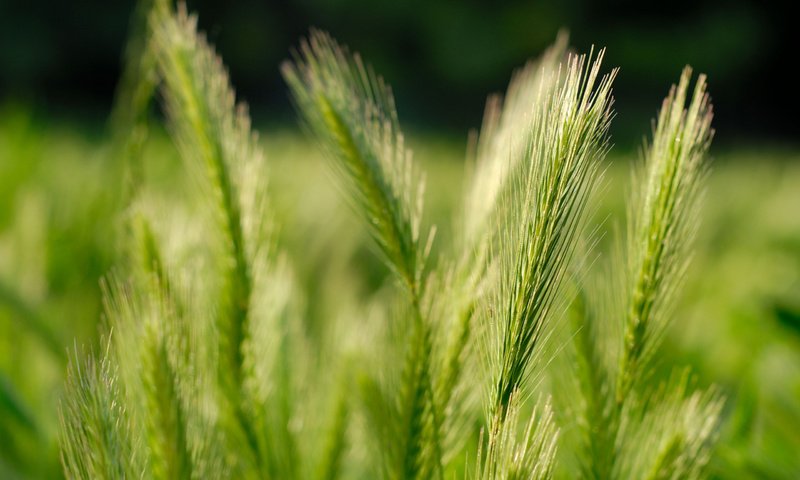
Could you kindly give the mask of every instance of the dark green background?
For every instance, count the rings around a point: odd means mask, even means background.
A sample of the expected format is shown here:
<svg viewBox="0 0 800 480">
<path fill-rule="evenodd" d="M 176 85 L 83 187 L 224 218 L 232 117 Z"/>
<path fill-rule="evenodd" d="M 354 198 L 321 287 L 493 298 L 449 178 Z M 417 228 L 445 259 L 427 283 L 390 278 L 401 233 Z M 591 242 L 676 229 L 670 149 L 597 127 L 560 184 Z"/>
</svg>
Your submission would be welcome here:
<svg viewBox="0 0 800 480">
<path fill-rule="evenodd" d="M 568 0 L 548 3 L 524 1 L 396 1 L 344 0 L 291 2 L 254 0 L 205 0 L 189 2 L 189 7 L 200 15 L 200 22 L 222 54 L 241 97 L 250 103 L 257 121 L 285 121 L 293 115 L 277 68 L 312 25 L 330 31 L 336 38 L 362 53 L 394 86 L 402 119 L 409 129 L 433 129 L 440 132 L 461 132 L 479 125 L 486 93 L 503 90 L 513 69 L 541 51 L 563 26 L 571 32 L 572 44 L 584 52 L 593 44 L 608 47 L 607 65 L 622 67 L 616 88 L 618 114 L 613 133 L 619 145 L 639 142 L 667 89 L 687 63 L 708 74 L 717 114 L 718 145 L 736 141 L 796 143 L 798 101 L 791 63 L 797 37 L 795 17 L 787 8 L 765 2 L 672 1 L 666 2 Z M 101 0 L 67 1 L 0 0 L 0 102 L 12 101 L 35 107 L 38 111 L 75 118 L 102 119 L 110 107 L 119 70 L 122 48 L 134 2 Z"/>
</svg>

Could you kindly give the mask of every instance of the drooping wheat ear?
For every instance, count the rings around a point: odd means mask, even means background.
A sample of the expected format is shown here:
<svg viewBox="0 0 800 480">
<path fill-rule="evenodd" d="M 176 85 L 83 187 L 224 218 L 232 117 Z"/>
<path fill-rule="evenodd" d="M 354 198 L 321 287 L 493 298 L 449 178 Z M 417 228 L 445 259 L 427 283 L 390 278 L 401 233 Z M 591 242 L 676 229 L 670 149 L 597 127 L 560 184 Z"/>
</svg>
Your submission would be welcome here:
<svg viewBox="0 0 800 480">
<path fill-rule="evenodd" d="M 390 88 L 365 65 L 357 54 L 351 55 L 324 32 L 312 32 L 310 38 L 302 44 L 294 62 L 283 63 L 282 71 L 305 121 L 332 157 L 334 168 L 346 178 L 355 206 L 388 265 L 399 277 L 417 301 L 422 297 L 423 267 L 425 252 L 420 246 L 419 234 L 422 203 L 423 183 L 412 162 L 411 153 L 405 146 Z"/>
<path fill-rule="evenodd" d="M 558 292 L 571 258 L 590 189 L 595 182 L 598 163 L 608 149 L 607 132 L 611 116 L 611 84 L 616 72 L 600 77 L 602 51 L 594 61 L 584 56 L 571 56 L 554 81 L 546 82 L 549 87 L 540 90 L 530 108 L 529 132 L 524 157 L 511 173 L 510 185 L 501 201 L 502 214 L 499 237 L 496 241 L 496 262 L 500 277 L 498 287 L 489 297 L 483 309 L 486 342 L 492 381 L 486 406 L 491 419 L 497 411 L 506 411 L 512 393 L 519 390 L 525 395 L 528 380 L 545 331 L 545 322 L 554 306 Z"/>
<path fill-rule="evenodd" d="M 551 478 L 555 464 L 555 457 L 558 431 L 554 421 L 552 409 L 549 402 L 539 402 L 540 406 L 532 412 L 521 438 L 518 433 L 522 404 L 518 391 L 510 396 L 509 401 L 502 411 L 498 410 L 492 418 L 484 453 L 483 440 L 480 442 L 475 472 L 472 478 L 484 480 L 540 479 Z"/>
<path fill-rule="evenodd" d="M 195 17 L 188 15 L 182 3 L 175 14 L 164 17 L 153 16 L 153 47 L 156 52 L 170 127 L 188 167 L 203 170 L 211 188 L 223 250 L 223 288 L 217 320 L 219 341 L 218 379 L 225 401 L 221 422 L 231 439 L 230 447 L 240 453 L 239 458 L 262 473 L 267 471 L 264 445 L 265 439 L 247 404 L 246 383 L 253 376 L 252 363 L 245 357 L 256 348 L 247 347 L 252 342 L 251 309 L 253 286 L 253 264 L 262 254 L 263 215 L 261 197 L 249 190 L 264 189 L 265 177 L 257 174 L 258 185 L 247 184 L 247 176 L 254 176 L 253 167 L 263 168 L 263 155 L 251 130 L 249 117 L 244 106 L 236 104 L 228 76 L 221 61 L 197 30 Z"/>
<path fill-rule="evenodd" d="M 220 343 L 220 366 L 232 389 L 239 390 L 243 382 L 243 356 L 242 347 L 246 339 L 252 281 L 243 223 L 243 216 L 237 174 L 257 151 L 249 129 L 249 120 L 242 109 L 237 110 L 228 77 L 220 60 L 196 30 L 196 18 L 187 14 L 184 7 L 175 15 L 171 15 L 154 24 L 153 44 L 157 54 L 159 70 L 164 82 L 164 94 L 170 126 L 176 137 L 187 163 L 200 162 L 205 170 L 213 190 L 216 211 L 227 259 L 225 265 L 225 287 L 219 319 Z"/>
<path fill-rule="evenodd" d="M 698 78 L 689 106 L 685 108 L 692 70 L 686 67 L 676 88 L 674 85 L 663 103 L 653 135 L 652 143 L 644 152 L 644 175 L 636 178 L 635 197 L 631 203 L 636 210 L 631 214 L 628 251 L 630 283 L 625 326 L 624 344 L 617 387 L 617 402 L 621 403 L 635 382 L 646 375 L 646 364 L 657 348 L 668 321 L 672 301 L 688 264 L 690 245 L 697 227 L 698 202 L 706 169 L 705 158 L 714 132 L 711 128 L 712 108 L 706 90 L 706 82 L 704 74 Z"/>
<path fill-rule="evenodd" d="M 144 473 L 144 461 L 137 445 L 133 440 L 129 417 L 116 369 L 109 351 L 112 341 L 107 338 L 105 350 L 99 359 L 84 359 L 77 349 L 70 361 L 66 389 L 60 408 L 61 453 L 65 476 L 71 479 L 83 479 L 94 478 L 101 479 L 140 478 Z"/>
<path fill-rule="evenodd" d="M 408 292 L 413 309 L 406 359 L 400 384 L 393 394 L 398 408 L 393 415 L 382 415 L 375 418 L 393 425 L 375 425 L 378 432 L 393 431 L 396 435 L 387 446 L 385 473 L 392 478 L 427 478 L 441 475 L 440 414 L 433 386 L 432 360 L 432 329 L 423 302 L 425 291 L 424 263 L 428 252 L 420 243 L 420 226 L 423 186 L 399 127 L 393 96 L 388 86 L 363 63 L 358 55 L 351 55 L 323 32 L 313 32 L 308 40 L 302 43 L 294 62 L 286 62 L 281 69 L 305 121 L 327 151 L 335 168 L 348 184 L 354 204 L 385 261 Z M 366 397 L 383 404 L 382 395 L 374 391 Z M 389 438 L 379 433 L 379 438 Z"/>
</svg>

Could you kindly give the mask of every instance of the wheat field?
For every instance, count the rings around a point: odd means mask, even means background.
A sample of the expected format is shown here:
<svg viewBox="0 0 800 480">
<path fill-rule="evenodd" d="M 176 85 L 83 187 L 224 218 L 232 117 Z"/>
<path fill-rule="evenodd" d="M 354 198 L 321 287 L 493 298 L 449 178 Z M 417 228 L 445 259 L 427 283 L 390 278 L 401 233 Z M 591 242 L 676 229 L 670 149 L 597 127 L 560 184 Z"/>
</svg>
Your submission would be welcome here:
<svg viewBox="0 0 800 480">
<path fill-rule="evenodd" d="M 565 35 L 513 75 L 507 91 L 488 99 L 484 120 L 466 142 L 413 131 L 406 137 L 390 86 L 367 61 L 326 33 L 312 30 L 281 68 L 299 117 L 298 126 L 253 126 L 220 60 L 186 8 L 156 1 L 141 6 L 141 22 L 130 36 L 126 68 L 109 125 L 90 132 L 68 123 L 44 122 L 22 107 L 4 106 L 0 117 L 0 478 L 484 478 L 797 478 L 800 468 L 800 228 L 800 160 L 795 152 L 753 148 L 717 151 L 713 146 L 713 108 L 704 77 L 688 68 L 676 73 L 639 152 L 619 151 L 612 144 L 614 70 L 600 50 L 574 54 Z"/>
</svg>

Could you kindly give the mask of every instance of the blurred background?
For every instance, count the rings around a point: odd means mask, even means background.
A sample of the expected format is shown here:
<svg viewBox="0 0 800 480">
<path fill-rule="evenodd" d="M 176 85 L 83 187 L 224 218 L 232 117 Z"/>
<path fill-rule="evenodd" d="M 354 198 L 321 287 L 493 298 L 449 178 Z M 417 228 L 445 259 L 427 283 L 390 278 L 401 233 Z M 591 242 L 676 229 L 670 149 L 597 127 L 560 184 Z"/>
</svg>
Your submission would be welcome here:
<svg viewBox="0 0 800 480">
<path fill-rule="evenodd" d="M 465 129 L 479 126 L 486 93 L 504 90 L 511 71 L 547 46 L 562 27 L 571 33 L 571 45 L 584 52 L 594 45 L 608 48 L 607 64 L 622 68 L 615 89 L 619 113 L 614 132 L 618 145 L 638 144 L 668 85 L 676 79 L 685 63 L 708 74 L 717 112 L 718 142 L 750 141 L 793 142 L 798 128 L 798 95 L 789 95 L 795 82 L 786 63 L 797 43 L 796 23 L 788 2 L 685 0 L 666 2 L 568 0 L 559 2 L 513 1 L 392 1 L 354 0 L 300 1 L 250 0 L 224 1 L 198 0 L 188 2 L 189 9 L 200 13 L 200 23 L 225 60 L 240 95 L 250 104 L 255 118 L 264 121 L 285 121 L 294 117 L 277 67 L 311 26 L 327 30 L 341 41 L 360 51 L 393 85 L 405 124 L 464 136 Z M 109 110 L 120 69 L 120 58 L 134 2 L 91 0 L 77 2 L 0 0 L 0 101 L 20 101 L 46 113 L 101 121 Z"/>
<path fill-rule="evenodd" d="M 616 111 L 605 187 L 596 201 L 596 224 L 609 233 L 623 220 L 631 164 L 670 85 L 687 63 L 708 75 L 717 132 L 695 257 L 665 350 L 664 363 L 691 366 L 700 385 L 717 384 L 728 397 L 720 447 L 711 468 L 713 478 L 800 478 L 800 248 L 800 147 L 796 77 L 787 63 L 797 46 L 796 17 L 784 6 L 754 1 L 596 2 L 585 0 L 555 2 L 401 1 L 340 0 L 310 1 L 190 1 L 188 5 L 228 66 L 239 97 L 248 102 L 271 166 L 269 182 L 282 239 L 309 298 L 307 314 L 320 321 L 347 301 L 371 295 L 385 282 L 385 271 L 370 252 L 368 242 L 333 187 L 315 144 L 302 135 L 278 69 L 311 26 L 323 29 L 364 56 L 394 87 L 400 118 L 420 163 L 429 175 L 426 222 L 439 225 L 438 245 L 446 244 L 461 193 L 467 132 L 480 126 L 486 95 L 504 90 L 513 70 L 545 49 L 564 27 L 575 50 L 586 51 L 593 45 L 608 48 L 605 66 L 621 68 L 615 87 Z M 125 166 L 113 144 L 108 121 L 135 2 L 88 0 L 79 2 L 0 0 L 0 479 L 61 477 L 57 446 L 58 408 L 69 347 L 96 344 L 102 319 L 101 280 L 121 264 L 120 241 L 127 206 L 122 196 Z M 154 129 L 144 149 L 148 179 L 154 190 L 180 205 L 187 177 L 165 131 Z"/>
</svg>

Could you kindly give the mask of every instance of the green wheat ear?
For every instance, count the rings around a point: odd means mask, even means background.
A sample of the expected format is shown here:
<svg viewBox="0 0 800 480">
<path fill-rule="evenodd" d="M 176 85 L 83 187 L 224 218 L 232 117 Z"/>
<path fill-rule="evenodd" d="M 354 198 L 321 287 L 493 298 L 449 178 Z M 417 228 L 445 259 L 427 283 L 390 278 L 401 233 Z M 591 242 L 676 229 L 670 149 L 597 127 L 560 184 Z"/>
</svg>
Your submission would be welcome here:
<svg viewBox="0 0 800 480">
<path fill-rule="evenodd" d="M 195 344 L 188 329 L 180 328 L 187 319 L 177 317 L 171 298 L 176 294 L 163 288 L 160 280 L 154 272 L 138 283 L 126 283 L 113 276 L 104 286 L 105 314 L 114 337 L 113 348 L 106 354 L 117 367 L 121 383 L 125 388 L 125 400 L 129 407 L 133 425 L 129 430 L 148 458 L 147 469 L 148 475 L 156 479 L 190 479 L 194 470 L 192 448 L 199 443 L 189 436 L 189 425 L 200 416 L 198 411 L 192 411 L 194 392 L 190 393 L 187 384 L 194 390 L 201 390 L 199 378 L 189 373 L 192 369 L 187 360 L 193 352 L 189 345 Z"/>
<path fill-rule="evenodd" d="M 706 89 L 706 76 L 700 75 L 690 98 L 691 69 L 687 67 L 664 101 L 656 124 L 652 142 L 644 154 L 645 172 L 639 179 L 639 190 L 632 202 L 634 210 L 630 225 L 628 251 L 629 285 L 623 347 L 616 387 L 616 403 L 622 413 L 618 440 L 623 449 L 615 466 L 619 478 L 644 475 L 648 478 L 703 478 L 718 425 L 723 400 L 714 390 L 690 393 L 686 378 L 667 382 L 658 390 L 637 394 L 636 390 L 649 378 L 651 359 L 655 354 L 668 324 L 675 297 L 688 265 L 691 245 L 698 223 L 699 199 L 707 170 L 706 157 L 713 134 L 711 126 L 712 109 Z M 654 422 L 637 433 L 636 424 L 645 425 L 649 421 Z M 648 407 L 644 412 L 637 412 L 639 402 Z M 635 448 L 638 453 L 625 452 L 623 448 Z"/>
<path fill-rule="evenodd" d="M 548 83 L 549 87 L 541 89 L 531 107 L 528 141 L 516 166 L 511 172 L 510 183 L 501 201 L 502 214 L 494 254 L 499 276 L 497 288 L 490 294 L 482 312 L 492 383 L 488 391 L 487 408 L 490 415 L 506 409 L 512 393 L 520 389 L 524 396 L 543 338 L 547 333 L 545 323 L 556 303 L 560 287 L 574 250 L 588 195 L 594 183 L 599 162 L 608 148 L 607 131 L 611 116 L 611 84 L 615 73 L 600 77 L 602 53 L 593 61 L 585 57 L 571 56 L 556 80 Z"/>
<path fill-rule="evenodd" d="M 559 305 L 562 287 L 584 220 L 584 210 L 598 175 L 598 167 L 608 148 L 608 129 L 611 118 L 611 84 L 617 71 L 601 77 L 602 52 L 595 58 L 571 55 L 562 65 L 557 63 L 564 47 L 557 47 L 544 59 L 537 76 L 532 74 L 514 95 L 521 104 L 512 103 L 508 115 L 525 127 L 496 132 L 489 128 L 488 139 L 498 134 L 496 148 L 501 157 L 485 168 L 494 173 L 495 181 L 476 183 L 475 191 L 497 197 L 495 212 L 491 212 L 495 228 L 482 242 L 488 245 L 489 275 L 496 275 L 495 284 L 480 305 L 480 317 L 483 327 L 483 343 L 490 380 L 486 386 L 485 409 L 491 425 L 486 458 L 482 467 L 482 478 L 548 478 L 553 475 L 557 430 L 549 412 L 542 421 L 529 423 L 523 440 L 518 446 L 515 440 L 519 409 L 532 390 L 531 375 L 544 371 L 537 361 L 552 330 L 548 324 Z M 488 123 L 502 125 L 502 115 Z M 512 131 L 518 131 L 520 139 L 510 138 Z"/>
<path fill-rule="evenodd" d="M 468 249 L 479 248 L 493 230 L 493 218 L 497 213 L 504 190 L 508 188 L 509 178 L 520 162 L 524 161 L 531 138 L 532 111 L 534 104 L 538 103 L 543 92 L 552 91 L 555 82 L 559 81 L 558 70 L 566 56 L 569 36 L 564 32 L 560 32 L 554 44 L 537 59 L 529 62 L 520 70 L 514 73 L 504 97 L 493 95 L 487 100 L 482 126 L 474 148 L 470 153 L 475 163 L 466 191 L 462 224 L 464 247 Z"/>
<path fill-rule="evenodd" d="M 421 248 L 419 234 L 422 205 L 422 181 L 413 164 L 398 123 L 393 97 L 388 86 L 363 63 L 358 55 L 350 55 L 325 33 L 313 32 L 308 40 L 302 44 L 294 62 L 283 63 L 282 71 L 304 119 L 332 158 L 335 169 L 345 177 L 356 208 L 389 267 L 394 270 L 414 298 L 422 298 L 423 267 L 426 252 Z"/>
<path fill-rule="evenodd" d="M 629 293 L 624 345 L 617 388 L 617 401 L 621 402 L 636 381 L 647 374 L 647 363 L 656 350 L 667 324 L 675 293 L 678 289 L 688 264 L 691 243 L 698 224 L 698 203 L 707 166 L 705 159 L 714 132 L 711 128 L 712 108 L 706 90 L 706 80 L 703 74 L 698 79 L 687 109 L 686 104 L 692 70 L 687 67 L 683 72 L 678 85 L 673 87 L 662 105 L 651 143 L 644 153 L 644 173 L 636 179 L 638 187 L 631 203 L 634 207 L 630 224 L 628 252 L 629 256 Z"/>
<path fill-rule="evenodd" d="M 212 239 L 221 247 L 217 252 L 222 281 L 216 316 L 216 331 L 218 342 L 218 380 L 222 401 L 219 423 L 229 438 L 230 457 L 237 467 L 254 474 L 290 475 L 297 467 L 289 454 L 294 449 L 288 430 L 279 445 L 282 453 L 271 447 L 265 412 L 268 406 L 254 400 L 253 386 L 271 380 L 259 377 L 257 363 L 269 356 L 256 342 L 253 333 L 263 328 L 253 322 L 265 321 L 259 313 L 254 311 L 253 297 L 260 280 L 272 266 L 274 253 L 267 229 L 268 216 L 265 209 L 265 162 L 245 106 L 237 104 L 228 76 L 220 59 L 198 31 L 195 17 L 189 15 L 182 4 L 176 13 L 168 16 L 156 15 L 152 17 L 152 46 L 156 54 L 169 127 L 190 172 L 201 172 L 209 189 L 216 221 Z M 276 423 L 288 423 L 288 418 L 281 418 Z"/>
<path fill-rule="evenodd" d="M 585 324 L 575 339 L 579 379 L 585 403 L 581 421 L 584 427 L 583 451 L 577 455 L 583 475 L 595 478 L 703 478 L 718 425 L 722 401 L 715 389 L 691 392 L 687 374 L 656 385 L 651 378 L 652 363 L 669 320 L 674 298 L 687 266 L 693 234 L 697 227 L 698 203 L 706 170 L 705 159 L 713 132 L 710 125 L 712 114 L 704 76 L 699 77 L 693 93 L 689 98 L 691 70 L 687 68 L 664 102 L 654 129 L 652 142 L 644 149 L 643 168 L 635 177 L 625 252 L 611 257 L 610 273 L 604 272 L 604 287 L 589 284 L 584 296 L 588 302 L 581 314 Z"/>
<path fill-rule="evenodd" d="M 555 74 L 566 54 L 568 36 L 561 32 L 555 42 L 538 60 L 528 62 L 521 70 L 513 74 L 505 96 L 493 95 L 488 98 L 480 137 L 472 137 L 468 159 L 475 159 L 474 171 L 468 176 L 463 209 L 459 214 L 457 229 L 463 233 L 456 237 L 452 262 L 443 261 L 439 269 L 442 281 L 436 290 L 448 305 L 440 326 L 445 345 L 441 352 L 442 371 L 436 382 L 436 393 L 444 413 L 443 426 L 443 445 L 445 458 L 450 459 L 458 452 L 466 438 L 465 433 L 474 419 L 467 413 L 480 398 L 469 387 L 477 383 L 469 374 L 469 366 L 479 364 L 476 352 L 475 320 L 483 297 L 491 280 L 487 279 L 487 269 L 490 257 L 490 247 L 498 226 L 496 221 L 504 191 L 509 187 L 509 175 L 525 157 L 527 139 L 530 135 L 529 121 L 531 108 L 541 90 L 548 90 L 557 79 Z"/>
<path fill-rule="evenodd" d="M 358 55 L 351 55 L 324 33 L 314 32 L 302 46 L 294 61 L 283 64 L 283 73 L 304 119 L 329 154 L 335 168 L 347 183 L 355 209 L 363 219 L 371 236 L 383 258 L 407 292 L 411 305 L 405 360 L 399 382 L 388 396 L 393 397 L 392 414 L 377 416 L 376 437 L 384 440 L 384 473 L 392 479 L 442 477 L 442 402 L 435 387 L 437 372 L 433 363 L 434 333 L 427 300 L 425 266 L 429 246 L 421 245 L 420 236 L 423 184 L 406 147 L 389 87 L 364 64 Z M 364 393 L 365 398 L 380 404 L 368 407 L 375 412 L 383 411 L 383 394 L 374 388 Z M 394 432 L 392 436 L 384 435 L 387 430 Z"/>
<path fill-rule="evenodd" d="M 225 72 L 220 61 L 196 31 L 196 20 L 181 10 L 177 15 L 168 17 L 154 26 L 153 44 L 157 54 L 170 123 L 187 162 L 202 162 L 213 190 L 220 230 L 223 234 L 224 247 L 227 258 L 225 269 L 225 290 L 223 294 L 223 311 L 220 315 L 221 351 L 221 366 L 226 374 L 221 376 L 231 382 L 229 390 L 240 390 L 244 378 L 242 346 L 246 337 L 252 281 L 245 243 L 239 193 L 239 186 L 235 183 L 233 170 L 248 159 L 240 153 L 248 153 L 247 148 L 237 151 L 237 140 L 243 140 L 246 146 L 250 142 L 248 130 L 240 131 L 247 120 L 235 116 L 234 98 Z"/>
<path fill-rule="evenodd" d="M 152 461 L 151 466 L 154 478 L 165 479 L 191 479 L 193 470 L 191 449 L 187 436 L 187 420 L 188 414 L 185 407 L 175 358 L 179 351 L 174 342 L 178 335 L 164 324 L 169 322 L 168 315 L 164 312 L 147 322 L 143 336 L 142 361 L 142 382 L 147 404 L 147 415 L 146 430 Z"/>
</svg>

